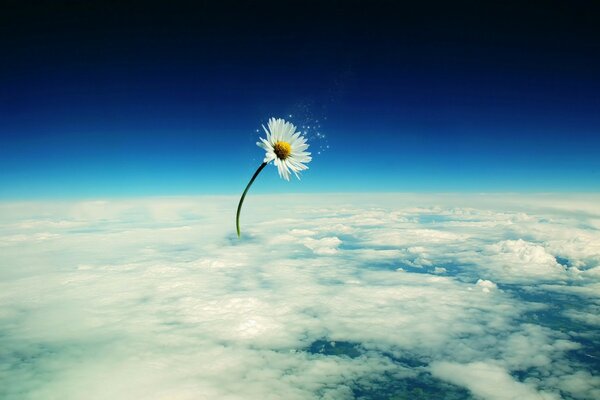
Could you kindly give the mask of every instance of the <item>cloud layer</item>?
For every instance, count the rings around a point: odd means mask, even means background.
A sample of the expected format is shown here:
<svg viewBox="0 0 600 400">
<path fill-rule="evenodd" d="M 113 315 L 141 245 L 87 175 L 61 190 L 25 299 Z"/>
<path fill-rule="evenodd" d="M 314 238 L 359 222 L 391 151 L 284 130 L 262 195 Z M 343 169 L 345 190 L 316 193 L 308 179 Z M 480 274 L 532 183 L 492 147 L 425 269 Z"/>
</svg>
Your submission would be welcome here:
<svg viewBox="0 0 600 400">
<path fill-rule="evenodd" d="M 311 196 L 255 196 L 248 198 L 242 221 L 243 240 L 236 239 L 232 224 L 236 198 L 174 198 L 106 201 L 0 204 L 0 397 L 8 399 L 253 399 L 436 398 L 537 399 L 592 399 L 600 397 L 598 315 L 600 295 L 600 198 L 555 196 L 315 195 Z"/>
</svg>

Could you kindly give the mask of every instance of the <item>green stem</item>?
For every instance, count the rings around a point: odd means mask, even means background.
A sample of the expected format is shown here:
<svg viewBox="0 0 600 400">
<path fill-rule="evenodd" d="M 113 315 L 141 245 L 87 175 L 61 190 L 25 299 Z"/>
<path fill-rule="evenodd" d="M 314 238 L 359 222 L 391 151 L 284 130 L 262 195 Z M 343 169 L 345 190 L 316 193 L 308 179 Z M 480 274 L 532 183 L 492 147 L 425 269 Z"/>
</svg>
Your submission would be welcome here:
<svg viewBox="0 0 600 400">
<path fill-rule="evenodd" d="M 236 222 L 237 234 L 239 238 L 241 234 L 239 221 L 241 209 L 246 195 L 249 189 L 259 174 L 264 168 L 267 164 L 268 163 L 264 162 L 258 168 L 252 177 L 245 189 L 242 195 L 238 205 L 236 217 Z"/>
</svg>

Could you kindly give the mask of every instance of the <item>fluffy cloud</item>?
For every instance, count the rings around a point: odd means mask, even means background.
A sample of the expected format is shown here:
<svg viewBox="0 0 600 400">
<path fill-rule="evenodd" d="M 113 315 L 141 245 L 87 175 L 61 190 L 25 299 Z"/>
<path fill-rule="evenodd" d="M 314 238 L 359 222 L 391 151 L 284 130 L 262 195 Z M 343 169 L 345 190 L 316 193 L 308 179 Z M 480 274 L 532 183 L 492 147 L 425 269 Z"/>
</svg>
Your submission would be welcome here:
<svg viewBox="0 0 600 400">
<path fill-rule="evenodd" d="M 481 290 L 487 293 L 489 293 L 489 292 L 497 289 L 497 285 L 494 282 L 487 280 L 478 279 L 476 283 L 477 288 L 478 287 L 482 289 Z"/>
<path fill-rule="evenodd" d="M 337 247 L 343 242 L 336 237 L 325 237 L 318 239 L 308 238 L 303 241 L 304 246 L 308 248 L 318 255 L 332 255 L 338 252 Z"/>
<path fill-rule="evenodd" d="M 245 208 L 242 240 L 236 238 L 232 221 L 237 198 L 175 198 L 105 201 L 0 204 L 0 397 L 8 399 L 128 399 L 132 398 L 223 399 L 321 399 L 412 397 L 478 398 L 594 399 L 600 389 L 596 358 L 600 275 L 598 247 L 600 241 L 598 199 L 565 199 L 555 196 L 543 197 L 407 195 L 349 196 L 313 196 L 249 197 Z"/>
<path fill-rule="evenodd" d="M 465 364 L 446 362 L 434 362 L 431 366 L 431 370 L 433 375 L 458 385 L 468 387 L 473 394 L 479 397 L 491 400 L 511 400 L 515 399 L 530 400 L 553 400 L 561 398 L 557 394 L 539 392 L 530 386 L 517 381 L 510 375 L 508 371 L 501 367 L 492 363 L 482 362 L 476 362 Z"/>
<path fill-rule="evenodd" d="M 565 272 L 565 268 L 557 262 L 555 257 L 547 252 L 543 246 L 527 242 L 522 239 L 516 240 L 506 240 L 486 246 L 483 252 L 484 254 L 482 265 L 489 270 L 491 276 L 504 282 L 515 283 L 531 280 L 535 282 L 562 279 L 566 278 Z"/>
</svg>

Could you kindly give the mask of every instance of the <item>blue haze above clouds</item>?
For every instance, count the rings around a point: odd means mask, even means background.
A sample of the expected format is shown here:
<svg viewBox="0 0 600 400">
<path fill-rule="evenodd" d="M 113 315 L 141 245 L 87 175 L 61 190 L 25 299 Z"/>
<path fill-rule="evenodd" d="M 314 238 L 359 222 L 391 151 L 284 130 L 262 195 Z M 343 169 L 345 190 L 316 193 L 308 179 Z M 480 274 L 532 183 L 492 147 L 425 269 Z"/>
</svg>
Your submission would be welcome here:
<svg viewBox="0 0 600 400">
<path fill-rule="evenodd" d="M 232 215 L 237 197 L 192 197 L 99 201 L 5 202 L 0 205 L 0 397 L 4 399 L 270 399 L 410 398 L 415 399 L 594 399 L 600 396 L 599 308 L 600 304 L 600 198 L 596 195 L 335 195 L 249 196 L 242 218 L 243 240 L 235 238 Z"/>
</svg>

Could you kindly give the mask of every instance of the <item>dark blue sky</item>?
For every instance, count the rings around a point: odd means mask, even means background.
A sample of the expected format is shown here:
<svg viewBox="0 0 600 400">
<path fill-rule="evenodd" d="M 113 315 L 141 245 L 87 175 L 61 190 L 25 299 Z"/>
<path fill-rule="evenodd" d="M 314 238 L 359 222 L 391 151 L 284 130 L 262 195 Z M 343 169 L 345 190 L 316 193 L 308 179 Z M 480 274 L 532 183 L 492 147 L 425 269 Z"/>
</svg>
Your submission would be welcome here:
<svg viewBox="0 0 600 400">
<path fill-rule="evenodd" d="M 596 191 L 600 190 L 600 10 L 598 2 L 501 2 L 429 3 L 422 6 L 403 6 L 391 1 L 311 1 L 259 2 L 207 1 L 158 3 L 121 1 L 89 2 L 59 1 L 45 2 L 5 1 L 0 16 L 0 136 L 0 198 L 127 196 L 241 192 L 263 155 L 255 143 L 259 126 L 272 116 L 288 117 L 298 125 L 308 126 L 315 158 L 300 184 L 280 181 L 272 166 L 262 174 L 253 192 L 384 191 Z"/>
</svg>

